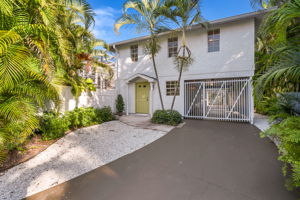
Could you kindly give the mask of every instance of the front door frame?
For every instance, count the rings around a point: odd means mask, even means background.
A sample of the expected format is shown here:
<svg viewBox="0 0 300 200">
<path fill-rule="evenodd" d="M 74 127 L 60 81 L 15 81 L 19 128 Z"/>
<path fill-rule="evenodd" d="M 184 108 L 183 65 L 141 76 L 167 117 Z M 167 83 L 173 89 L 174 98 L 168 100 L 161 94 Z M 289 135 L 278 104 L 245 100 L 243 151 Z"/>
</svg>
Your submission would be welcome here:
<svg viewBox="0 0 300 200">
<path fill-rule="evenodd" d="M 150 114 L 151 116 L 151 102 L 152 104 L 151 100 L 152 92 L 151 93 L 152 89 L 152 84 L 149 83 L 151 82 L 136 82 L 135 85 L 135 113 L 144 114 Z M 137 91 L 138 87 L 136 86 L 139 84 L 147 84 L 148 86 L 148 92 L 147 90 L 148 96 L 148 112 L 143 113 L 139 112 L 137 112 L 138 101 L 137 100 Z"/>
</svg>

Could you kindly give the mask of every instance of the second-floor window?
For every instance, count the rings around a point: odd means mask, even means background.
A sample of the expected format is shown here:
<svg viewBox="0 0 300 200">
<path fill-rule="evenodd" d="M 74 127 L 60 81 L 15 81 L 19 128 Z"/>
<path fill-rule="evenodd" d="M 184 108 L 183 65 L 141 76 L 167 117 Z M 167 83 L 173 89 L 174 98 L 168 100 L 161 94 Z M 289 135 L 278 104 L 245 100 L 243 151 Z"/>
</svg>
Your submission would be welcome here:
<svg viewBox="0 0 300 200">
<path fill-rule="evenodd" d="M 130 51 L 131 59 L 133 62 L 137 62 L 138 60 L 138 45 L 133 45 L 130 47 Z"/>
<path fill-rule="evenodd" d="M 220 29 L 214 29 L 216 30 L 212 30 L 208 31 L 208 52 L 213 52 L 220 51 Z"/>
<path fill-rule="evenodd" d="M 176 37 L 172 37 L 174 38 L 169 38 L 168 41 L 168 51 L 169 57 L 176 57 L 178 52 L 178 38 Z"/>
</svg>

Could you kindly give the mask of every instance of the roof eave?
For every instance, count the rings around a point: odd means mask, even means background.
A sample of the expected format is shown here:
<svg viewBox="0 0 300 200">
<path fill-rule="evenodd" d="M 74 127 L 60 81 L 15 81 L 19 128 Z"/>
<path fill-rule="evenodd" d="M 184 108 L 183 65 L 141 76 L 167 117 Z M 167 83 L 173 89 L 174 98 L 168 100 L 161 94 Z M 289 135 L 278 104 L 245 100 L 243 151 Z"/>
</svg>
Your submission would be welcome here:
<svg viewBox="0 0 300 200">
<path fill-rule="evenodd" d="M 269 9 L 261 10 L 253 12 L 242 14 L 229 17 L 216 20 L 208 21 L 209 27 L 211 26 L 220 25 L 237 21 L 248 19 L 261 17 L 262 16 L 269 12 L 269 11 L 275 9 L 273 8 L 271 9 Z M 113 50 L 114 48 L 119 46 L 126 45 L 132 43 L 148 40 L 149 38 L 148 34 L 147 36 L 144 36 L 131 39 L 118 42 L 110 44 Z M 201 24 L 195 24 L 197 25 L 193 25 L 190 30 L 193 30 L 203 28 L 203 25 Z M 164 32 L 157 35 L 160 36 L 166 35 L 171 33 L 171 31 L 166 31 L 168 32 Z"/>
</svg>

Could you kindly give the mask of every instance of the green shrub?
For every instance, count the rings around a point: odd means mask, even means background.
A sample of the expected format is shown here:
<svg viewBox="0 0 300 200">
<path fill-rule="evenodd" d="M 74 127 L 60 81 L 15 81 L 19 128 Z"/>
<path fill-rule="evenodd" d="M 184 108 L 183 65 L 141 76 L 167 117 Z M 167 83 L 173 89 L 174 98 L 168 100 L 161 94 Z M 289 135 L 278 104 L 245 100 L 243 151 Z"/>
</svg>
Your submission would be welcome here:
<svg viewBox="0 0 300 200">
<path fill-rule="evenodd" d="M 270 135 L 279 137 L 281 143 L 280 144 L 279 149 L 280 155 L 278 159 L 284 162 L 283 173 L 287 178 L 286 185 L 288 189 L 293 189 L 300 186 L 300 117 L 294 117 L 289 117 L 284 120 L 280 123 L 272 125 L 272 127 L 260 135 L 264 136 L 262 137 Z M 291 172 L 287 171 L 291 168 Z"/>
<path fill-rule="evenodd" d="M 255 97 L 255 111 L 258 113 L 265 115 L 273 115 L 278 111 L 277 102 L 277 97 L 265 97 L 261 100 L 257 100 Z"/>
<path fill-rule="evenodd" d="M 289 116 L 297 114 L 297 112 L 295 109 L 295 104 L 300 101 L 300 100 L 290 94 L 286 93 L 287 94 L 278 94 L 277 96 L 271 97 L 266 97 L 262 99 L 264 100 L 259 100 L 255 99 L 255 109 L 257 113 L 276 116 L 277 115 L 282 116 L 283 112 L 284 113 Z"/>
<path fill-rule="evenodd" d="M 51 140 L 59 138 L 64 136 L 66 131 L 69 130 L 69 122 L 67 118 L 63 116 L 59 116 L 58 114 L 52 113 L 43 113 L 45 114 L 41 117 L 40 124 L 40 128 L 42 132 L 42 138 L 45 140 Z"/>
<path fill-rule="evenodd" d="M 97 124 L 98 122 L 97 117 L 95 111 L 95 109 L 90 107 L 91 108 L 80 108 L 79 111 L 80 109 L 79 113 L 80 127 L 85 127 Z M 103 122 L 99 120 L 99 123 L 101 123 Z"/>
<path fill-rule="evenodd" d="M 114 120 L 114 116 L 110 107 L 104 107 L 100 109 L 95 109 L 96 116 L 99 121 L 100 124 L 102 121 L 105 122 Z"/>
<path fill-rule="evenodd" d="M 77 108 L 72 111 L 69 111 L 65 113 L 66 118 L 69 120 L 70 124 L 69 128 L 74 129 L 93 125 L 98 123 L 102 123 L 103 122 L 99 119 L 97 119 L 96 113 L 94 108 Z"/>
<path fill-rule="evenodd" d="M 20 147 L 27 139 L 31 134 L 31 132 L 28 134 L 25 130 L 27 125 L 21 122 L 19 123 L 10 123 L 6 124 L 6 126 L 4 130 L 0 130 L 6 132 L 4 133 L 0 133 L 3 138 L 3 142 L 1 142 L 5 149 L 10 150 L 19 149 Z"/>
<path fill-rule="evenodd" d="M 104 107 L 99 109 L 95 109 L 91 107 L 89 108 L 78 108 L 71 111 L 66 112 L 65 116 L 66 116 L 70 123 L 70 124 L 69 128 L 74 129 L 82 127 L 91 126 L 91 125 L 100 124 L 104 122 L 110 121 L 114 119 L 114 117 L 110 107 Z"/>
<path fill-rule="evenodd" d="M 20 150 L 18 151 L 24 150 L 23 145 L 33 133 L 32 129 L 28 125 L 27 123 L 23 121 L 16 122 L 10 123 L 12 122 L 6 122 L 4 126 L 3 120 L 2 122 L 0 118 L 0 167 L 6 159 L 9 151 L 16 150 Z M 34 123 L 36 123 L 37 127 L 39 122 L 38 119 L 34 119 Z"/>
<path fill-rule="evenodd" d="M 119 94 L 117 97 L 116 102 L 116 109 L 118 113 L 123 113 L 124 112 L 124 108 L 125 106 L 124 101 L 122 95 Z"/>
<path fill-rule="evenodd" d="M 182 122 L 182 118 L 181 114 L 177 111 L 173 110 L 174 111 L 168 110 L 156 110 L 153 115 L 152 119 L 150 120 L 154 123 L 161 124 L 173 125 L 177 125 Z"/>
<path fill-rule="evenodd" d="M 78 112 L 76 108 L 75 110 L 71 111 L 69 111 L 65 112 L 65 117 L 68 119 L 69 123 L 69 128 L 74 129 L 80 126 L 79 111 Z"/>
</svg>

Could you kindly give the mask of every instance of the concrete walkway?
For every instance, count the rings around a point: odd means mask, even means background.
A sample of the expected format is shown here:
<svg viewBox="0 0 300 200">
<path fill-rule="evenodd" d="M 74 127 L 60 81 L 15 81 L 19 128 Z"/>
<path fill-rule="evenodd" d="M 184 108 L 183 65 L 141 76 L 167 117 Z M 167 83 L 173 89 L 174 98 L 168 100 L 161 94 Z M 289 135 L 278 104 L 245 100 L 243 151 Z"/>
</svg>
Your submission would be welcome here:
<svg viewBox="0 0 300 200">
<path fill-rule="evenodd" d="M 79 200 L 194 200 L 297 200 L 296 196 L 285 189 L 284 182 L 281 172 L 281 165 L 277 158 L 277 150 L 274 144 L 268 139 L 261 139 L 257 128 L 249 124 L 193 120 L 188 120 L 183 128 L 177 128 L 153 143 L 135 152 L 81 176 L 28 198 L 28 200 L 64 199 Z"/>
<path fill-rule="evenodd" d="M 254 125 L 259 129 L 262 131 L 265 131 L 270 128 L 271 125 L 270 124 L 268 120 L 268 116 L 259 114 L 257 113 L 255 113 L 254 118 Z"/>
</svg>

